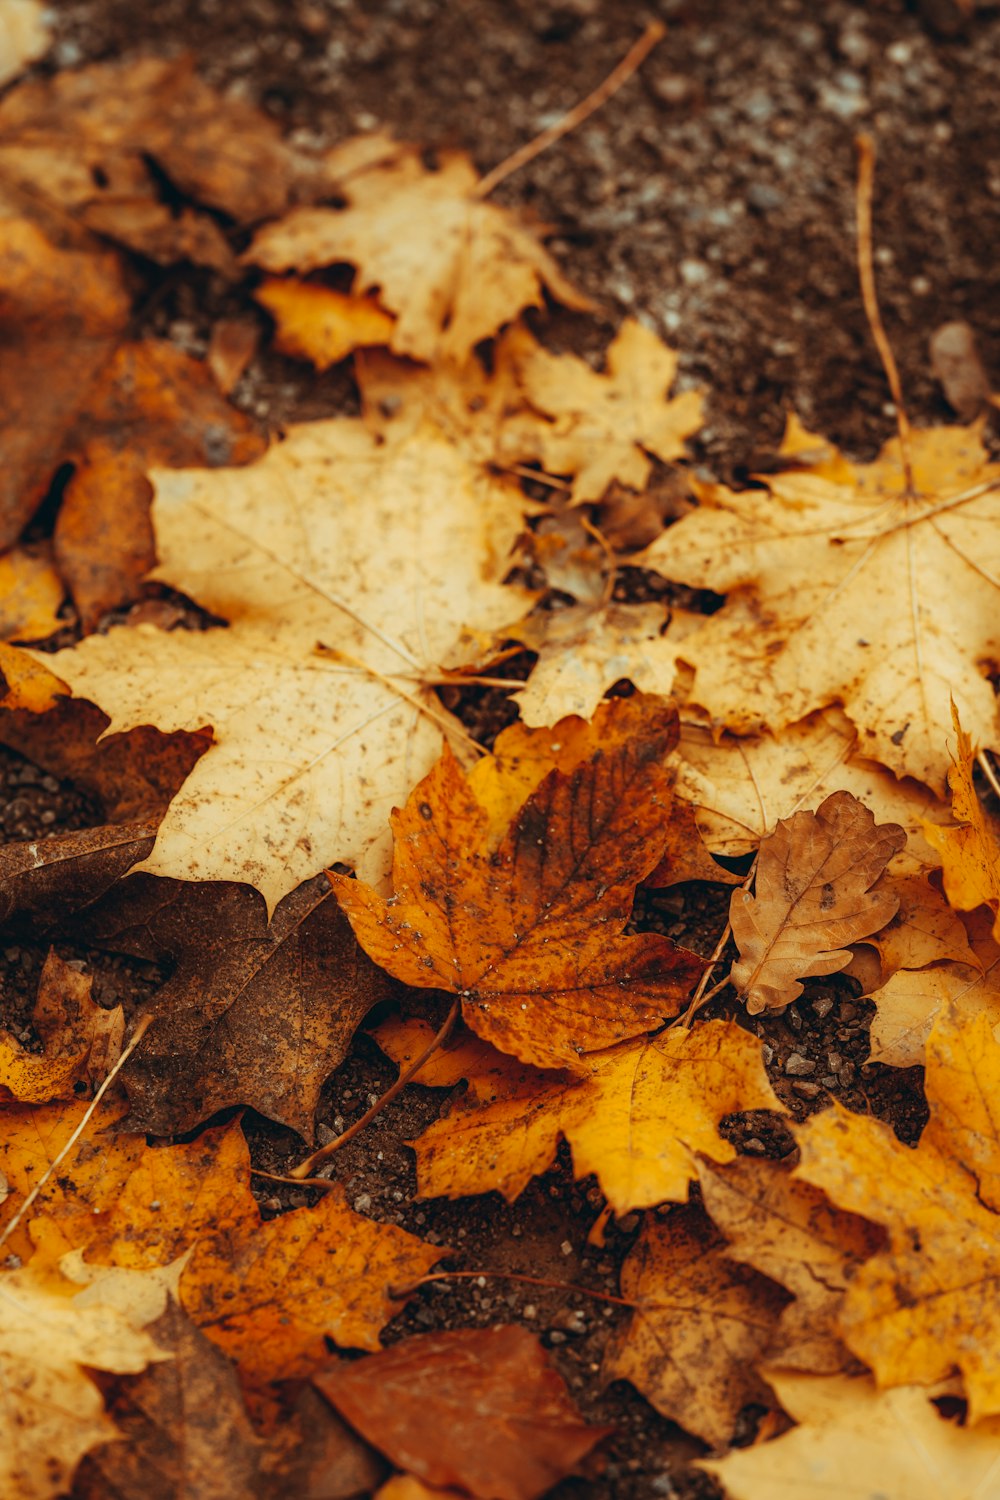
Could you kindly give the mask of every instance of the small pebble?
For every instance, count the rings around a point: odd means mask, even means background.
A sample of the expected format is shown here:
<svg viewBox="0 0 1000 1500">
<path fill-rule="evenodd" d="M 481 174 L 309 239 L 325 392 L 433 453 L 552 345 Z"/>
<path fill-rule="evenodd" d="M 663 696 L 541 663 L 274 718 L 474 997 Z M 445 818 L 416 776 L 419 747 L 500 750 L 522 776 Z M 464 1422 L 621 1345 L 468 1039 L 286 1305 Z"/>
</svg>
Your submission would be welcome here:
<svg viewBox="0 0 1000 1500">
<path fill-rule="evenodd" d="M 573 1248 L 572 1243 L 565 1239 L 560 1246 L 561 1254 L 564 1256 L 570 1256 L 573 1252 Z"/>
<path fill-rule="evenodd" d="M 366 1193 L 362 1193 L 355 1198 L 353 1205 L 354 1211 L 362 1214 L 367 1213 L 371 1210 L 372 1204 L 372 1199 L 370 1194 Z"/>
<path fill-rule="evenodd" d="M 840 1017 L 842 1021 L 846 1022 L 854 1019 L 857 1015 L 857 1006 L 853 1003 L 849 1001 L 841 1002 L 840 1011 Z"/>
<path fill-rule="evenodd" d="M 762 1044 L 762 1054 L 765 1065 L 768 1066 L 774 1061 L 774 1048 L 768 1043 Z"/>
<path fill-rule="evenodd" d="M 814 1013 L 818 1019 L 823 1019 L 832 1011 L 834 1002 L 830 996 L 818 996 L 812 1002 L 812 1008 Z"/>
<path fill-rule="evenodd" d="M 625 1215 L 622 1219 L 618 1221 L 618 1229 L 625 1234 L 631 1234 L 637 1229 L 640 1221 L 640 1217 L 638 1213 L 633 1212 Z"/>
<path fill-rule="evenodd" d="M 833 1089 L 837 1086 L 838 1079 L 833 1075 L 824 1075 L 820 1081 L 823 1087 L 828 1090 Z"/>
<path fill-rule="evenodd" d="M 549 1340 L 551 1344 L 560 1345 L 567 1343 L 567 1335 L 558 1330 L 549 1331 Z"/>
<path fill-rule="evenodd" d="M 535 1305 L 528 1303 L 522 1310 L 522 1314 L 525 1319 L 532 1320 L 537 1317 L 537 1309 Z"/>
<path fill-rule="evenodd" d="M 761 1155 L 765 1154 L 766 1149 L 764 1144 L 758 1137 L 752 1137 L 743 1142 L 743 1149 L 745 1153 Z"/>
<path fill-rule="evenodd" d="M 793 1085 L 794 1092 L 804 1099 L 812 1099 L 817 1097 L 821 1092 L 819 1084 L 810 1082 L 796 1081 Z"/>
<path fill-rule="evenodd" d="M 339 1132 L 322 1122 L 317 1125 L 316 1134 L 319 1145 L 323 1146 L 336 1139 Z"/>
<path fill-rule="evenodd" d="M 816 1071 L 816 1062 L 806 1058 L 794 1051 L 788 1057 L 785 1063 L 784 1070 L 787 1075 L 799 1077 L 810 1075 Z"/>
</svg>

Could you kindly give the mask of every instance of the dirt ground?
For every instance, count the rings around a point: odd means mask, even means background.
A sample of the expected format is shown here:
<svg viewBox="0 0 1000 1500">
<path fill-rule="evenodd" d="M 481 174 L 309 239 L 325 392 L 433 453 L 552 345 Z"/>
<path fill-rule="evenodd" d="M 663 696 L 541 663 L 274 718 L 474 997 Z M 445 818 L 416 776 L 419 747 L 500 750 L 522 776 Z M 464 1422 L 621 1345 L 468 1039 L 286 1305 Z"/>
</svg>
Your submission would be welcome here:
<svg viewBox="0 0 1000 1500">
<path fill-rule="evenodd" d="M 596 356 L 625 312 L 639 316 L 681 351 L 682 383 L 711 392 L 697 458 L 718 476 L 739 481 L 774 447 L 789 409 L 857 457 L 869 457 L 893 430 L 892 409 L 862 311 L 853 248 L 854 134 L 867 129 L 877 139 L 876 260 L 884 319 L 900 365 L 911 419 L 926 424 L 950 417 L 929 369 L 927 336 L 944 321 L 965 317 L 974 327 L 995 388 L 1000 384 L 1000 143 L 994 129 L 1000 50 L 1000 10 L 986 4 L 964 25 L 949 0 L 910 6 L 902 0 L 667 0 L 641 5 L 621 0 L 207 0 L 65 0 L 53 6 L 56 67 L 142 52 L 193 51 L 208 80 L 239 90 L 309 141 L 325 143 L 380 125 L 419 142 L 465 146 L 486 170 L 600 83 L 652 15 L 667 21 L 668 34 L 643 69 L 595 118 L 502 186 L 499 199 L 528 206 L 558 228 L 553 247 L 565 270 L 603 306 L 604 323 L 559 312 L 547 323 L 547 341 Z M 334 1160 L 356 1209 L 455 1249 L 458 1266 L 484 1275 L 427 1288 L 387 1333 L 517 1320 L 541 1334 L 587 1416 L 619 1428 L 589 1475 L 560 1486 L 559 1500 L 718 1494 L 687 1461 L 703 1452 L 623 1383 L 600 1389 L 600 1354 L 622 1311 L 582 1291 L 616 1292 L 618 1268 L 640 1225 L 635 1213 L 609 1229 L 604 1247 L 587 1242 L 601 1199 L 588 1180 L 575 1185 L 565 1159 L 511 1207 L 494 1197 L 454 1204 L 416 1201 L 412 1156 L 404 1144 L 442 1109 L 443 1091 L 412 1088 Z M 758 1022 L 777 1090 L 797 1114 L 834 1098 L 889 1119 L 905 1140 L 916 1139 L 925 1117 L 919 1075 L 866 1066 L 869 1010 L 845 982 L 820 981 L 782 1017 Z M 94 952 L 82 936 L 7 929 L 0 939 L 0 1020 L 23 1028 L 47 942 L 95 969 L 97 999 L 139 1001 L 158 982 L 155 970 Z M 99 808 L 10 752 L 0 755 L 0 829 L 7 840 L 100 822 Z M 349 409 L 354 397 L 342 371 L 323 377 L 265 352 L 244 376 L 237 398 L 267 425 Z M 644 897 L 635 920 L 708 953 L 724 924 L 728 892 L 706 884 Z M 151 304 L 150 325 L 197 353 L 229 294 L 206 276 L 170 274 Z M 393 1070 L 364 1033 L 328 1087 L 323 1130 L 340 1131 L 392 1080 Z M 302 1150 L 294 1138 L 252 1118 L 247 1125 L 259 1166 L 278 1172 Z M 746 1152 L 782 1154 L 791 1144 L 777 1121 L 738 1116 L 732 1137 Z M 478 734 L 499 727 L 505 713 L 499 695 L 467 708 Z M 580 1286 L 579 1294 L 503 1280 L 510 1269 Z M 266 1208 L 306 1201 L 304 1192 L 278 1188 Z"/>
</svg>

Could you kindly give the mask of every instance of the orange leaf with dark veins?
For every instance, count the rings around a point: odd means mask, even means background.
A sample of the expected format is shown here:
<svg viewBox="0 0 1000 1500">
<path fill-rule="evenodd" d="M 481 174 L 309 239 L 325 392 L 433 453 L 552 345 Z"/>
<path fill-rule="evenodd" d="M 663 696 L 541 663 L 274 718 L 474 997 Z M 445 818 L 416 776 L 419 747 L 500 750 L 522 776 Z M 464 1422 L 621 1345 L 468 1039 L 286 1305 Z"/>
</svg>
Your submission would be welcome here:
<svg viewBox="0 0 1000 1500">
<path fill-rule="evenodd" d="M 536 1067 L 580 1069 L 579 1057 L 655 1028 L 678 1011 L 700 974 L 703 961 L 659 934 L 623 935 L 637 884 L 658 864 L 667 838 L 671 792 L 662 761 L 677 740 L 677 712 L 660 698 L 638 696 L 605 706 L 606 744 L 570 772 L 551 771 L 522 806 L 494 854 L 489 852 L 489 817 L 450 751 L 417 787 L 404 810 L 394 813 L 394 895 L 387 900 L 362 883 L 332 873 L 329 878 L 363 948 L 387 971 L 412 986 L 445 990 L 461 997 L 465 1021 L 484 1040 Z M 621 734 L 620 718 L 633 727 L 630 735 Z"/>
</svg>

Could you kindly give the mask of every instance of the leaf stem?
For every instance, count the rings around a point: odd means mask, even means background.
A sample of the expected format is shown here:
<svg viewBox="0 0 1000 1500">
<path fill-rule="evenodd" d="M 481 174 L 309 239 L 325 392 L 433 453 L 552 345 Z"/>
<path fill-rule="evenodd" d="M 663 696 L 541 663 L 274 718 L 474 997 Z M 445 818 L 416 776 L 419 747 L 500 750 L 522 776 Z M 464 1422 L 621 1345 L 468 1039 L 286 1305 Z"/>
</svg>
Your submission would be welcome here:
<svg viewBox="0 0 1000 1500">
<path fill-rule="evenodd" d="M 422 1286 L 441 1281 L 455 1279 L 475 1279 L 482 1278 L 510 1280 L 525 1284 L 546 1287 L 581 1295 L 604 1302 L 634 1310 L 641 1305 L 620 1297 L 556 1279 L 511 1272 L 447 1271 L 425 1275 L 404 1288 L 388 1287 L 388 1295 L 395 1300 L 409 1297 Z"/>
<path fill-rule="evenodd" d="M 376 1102 L 371 1108 L 337 1137 L 314 1152 L 291 1171 L 289 1179 L 275 1179 L 300 1181 L 312 1175 L 314 1169 L 362 1131 L 401 1091 L 414 1077 L 428 1060 L 445 1042 L 459 1014 L 460 999 L 456 997 L 443 1024 L 426 1048 L 407 1069 L 401 1071 L 396 1081 Z"/>
</svg>

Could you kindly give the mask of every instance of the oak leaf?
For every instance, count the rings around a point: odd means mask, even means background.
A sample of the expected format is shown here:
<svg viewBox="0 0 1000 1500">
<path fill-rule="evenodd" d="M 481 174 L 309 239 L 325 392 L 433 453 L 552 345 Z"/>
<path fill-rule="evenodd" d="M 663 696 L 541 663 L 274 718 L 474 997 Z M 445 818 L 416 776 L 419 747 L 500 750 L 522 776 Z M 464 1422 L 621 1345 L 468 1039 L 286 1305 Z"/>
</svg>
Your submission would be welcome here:
<svg viewBox="0 0 1000 1500">
<path fill-rule="evenodd" d="M 551 1366 L 537 1338 L 517 1325 L 501 1325 L 488 1329 L 465 1329 L 414 1336 L 362 1361 L 330 1363 L 313 1375 L 313 1383 L 353 1426 L 401 1468 L 436 1487 L 455 1486 L 480 1500 L 535 1500 L 564 1478 L 611 1429 L 586 1426 L 560 1377 Z"/>
<path fill-rule="evenodd" d="M 760 846 L 753 894 L 742 889 L 733 893 L 729 918 L 741 957 L 732 967 L 731 981 L 745 998 L 750 1014 L 786 1005 L 802 994 L 801 978 L 832 973 L 844 968 L 852 956 L 844 944 L 864 938 L 886 924 L 898 909 L 899 897 L 891 891 L 871 890 L 891 858 L 905 843 L 905 831 L 896 824 L 876 825 L 872 813 L 846 791 L 830 795 L 815 813 L 801 812 L 781 821 Z"/>
<path fill-rule="evenodd" d="M 603 1379 L 628 1379 L 663 1414 L 714 1447 L 728 1447 L 739 1411 L 751 1401 L 767 1401 L 766 1389 L 753 1368 L 773 1337 L 776 1320 L 788 1297 L 768 1278 L 727 1258 L 726 1242 L 698 1207 L 687 1206 L 674 1210 L 665 1221 L 648 1220 L 621 1270 L 621 1295 L 636 1305 L 626 1325 L 615 1334 L 606 1352 L 602 1371 Z"/>
<path fill-rule="evenodd" d="M 519 221 L 512 212 L 477 197 L 478 174 L 466 154 L 456 151 L 440 152 L 435 168 L 429 171 L 418 148 L 400 146 L 392 158 L 348 174 L 340 185 L 346 208 L 299 208 L 259 232 L 243 258 L 273 273 L 293 269 L 300 273 L 346 261 L 359 268 L 352 290 L 359 295 L 378 288 L 380 303 L 397 318 L 389 343 L 393 352 L 421 360 L 466 359 L 477 343 L 495 334 L 528 306 L 542 306 L 544 288 L 566 306 L 588 311 L 593 305 L 570 285 L 541 243 L 538 231 Z"/>
<path fill-rule="evenodd" d="M 1000 1422 L 993 1420 L 970 1429 L 942 1416 L 930 1399 L 934 1392 L 914 1385 L 880 1392 L 869 1377 L 791 1375 L 774 1371 L 766 1376 L 783 1406 L 799 1425 L 773 1441 L 734 1451 L 721 1460 L 699 1462 L 699 1466 L 719 1481 L 730 1500 L 816 1500 L 817 1495 L 834 1495 L 849 1500 L 961 1500 L 993 1494 L 1000 1471 Z"/>
<path fill-rule="evenodd" d="M 86 934 L 93 945 L 173 967 L 172 974 L 150 1003 L 158 1018 L 124 1071 L 134 1129 L 162 1136 L 186 1132 L 223 1108 L 242 1103 L 308 1137 L 312 1135 L 314 1114 L 323 1082 L 343 1058 L 354 1032 L 369 1009 L 390 992 L 390 983 L 359 949 L 324 877 L 308 882 L 282 900 L 268 923 L 261 895 L 244 885 L 175 882 L 139 875 L 120 884 L 86 914 Z"/>
<path fill-rule="evenodd" d="M 518 611 L 518 595 L 498 582 L 521 519 L 509 492 L 487 504 L 475 489 L 473 471 L 433 428 L 379 446 L 358 422 L 346 418 L 297 427 L 260 462 L 245 469 L 158 474 L 154 514 L 160 565 L 155 575 L 230 622 L 228 629 L 164 632 L 149 626 L 117 628 L 49 658 L 78 694 L 95 700 L 111 717 L 110 734 L 153 723 L 166 731 L 214 729 L 214 743 L 194 768 L 161 824 L 154 850 L 139 868 L 173 878 L 235 880 L 257 885 L 271 909 L 303 880 L 338 859 L 379 878 L 388 860 L 387 816 L 439 754 L 444 713 L 437 698 L 420 684 L 474 651 L 470 632 L 491 633 Z"/>
<path fill-rule="evenodd" d="M 634 319 L 626 319 L 606 354 L 606 373 L 598 373 L 575 355 L 557 355 L 538 346 L 518 356 L 518 373 L 521 384 L 532 405 L 554 419 L 550 428 L 540 430 L 537 450 L 528 456 L 539 459 L 548 473 L 573 475 L 572 502 L 599 501 L 613 480 L 642 491 L 651 472 L 650 454 L 666 463 L 683 455 L 686 441 L 701 425 L 702 395 L 690 390 L 668 401 L 666 394 L 676 378 L 678 356 L 651 331 Z"/>
<path fill-rule="evenodd" d="M 104 1409 L 104 1401 L 87 1371 L 140 1372 L 152 1361 L 165 1357 L 153 1339 L 121 1311 L 98 1303 L 83 1307 L 76 1286 L 26 1269 L 0 1272 L 0 1377 L 4 1391 L 0 1433 L 0 1490 L 12 1500 L 43 1500 L 67 1493 L 77 1464 L 85 1452 L 118 1436 Z"/>
<path fill-rule="evenodd" d="M 635 729 L 628 741 L 617 740 L 569 773 L 553 770 L 532 792 L 496 850 L 488 848 L 489 819 L 449 750 L 413 792 L 404 810 L 394 812 L 393 896 L 387 900 L 362 883 L 331 873 L 329 878 L 363 948 L 387 971 L 414 987 L 443 989 L 461 997 L 464 1017 L 478 1035 L 533 1066 L 584 1070 L 581 1056 L 653 1028 L 678 1009 L 702 962 L 657 933 L 622 937 L 636 884 L 658 863 L 664 843 L 663 820 L 670 793 L 662 759 L 676 738 L 676 710 L 654 698 L 620 712 Z"/>
<path fill-rule="evenodd" d="M 822 465 L 768 477 L 767 489 L 734 493 L 718 485 L 700 489 L 701 508 L 677 523 L 634 561 L 680 582 L 729 594 L 728 602 L 685 642 L 684 659 L 697 670 L 691 699 L 711 716 L 714 725 L 747 734 L 766 726 L 776 733 L 815 710 L 839 701 L 859 732 L 859 753 L 942 791 L 947 767 L 940 725 L 947 722 L 952 696 L 975 737 L 988 744 L 995 731 L 995 704 L 984 666 L 1000 654 L 996 587 L 1000 506 L 996 485 L 1000 467 L 987 463 L 979 428 L 942 428 L 912 433 L 914 491 L 909 491 L 895 439 L 872 464 L 848 466 L 848 477 L 830 478 Z"/>
<path fill-rule="evenodd" d="M 964 1377 L 972 1422 L 1000 1412 L 1000 1301 L 1000 1135 L 995 1104 L 1000 1053 L 988 1016 L 953 1017 L 946 1012 L 938 1019 L 927 1044 L 925 1089 L 931 1115 L 916 1151 L 902 1145 L 883 1122 L 850 1114 L 837 1106 L 795 1130 L 802 1155 L 797 1175 L 823 1189 L 835 1204 L 885 1227 L 889 1244 L 854 1273 L 842 1305 L 838 1326 L 847 1345 L 872 1368 L 880 1386 L 933 1382 L 950 1374 L 956 1365 Z"/>
<path fill-rule="evenodd" d="M 180 1303 L 200 1329 L 236 1361 L 248 1386 L 307 1375 L 326 1358 L 326 1336 L 346 1346 L 377 1349 L 379 1331 L 406 1301 L 392 1290 L 410 1285 L 446 1253 L 391 1225 L 376 1224 L 349 1209 L 339 1185 L 316 1204 L 264 1221 L 249 1187 L 249 1153 L 238 1124 L 208 1130 L 188 1145 L 147 1149 L 108 1212 L 93 1226 L 86 1250 L 90 1262 L 140 1269 L 164 1265 L 192 1250 L 180 1281 Z"/>
<path fill-rule="evenodd" d="M 849 1368 L 852 1360 L 837 1331 L 837 1318 L 844 1293 L 860 1264 L 884 1246 L 884 1233 L 865 1219 L 832 1206 L 819 1190 L 793 1176 L 784 1165 L 741 1157 L 720 1168 L 707 1160 L 700 1163 L 699 1178 L 705 1209 L 727 1240 L 726 1255 L 757 1270 L 792 1293 L 795 1300 L 783 1309 L 763 1354 L 768 1364 L 815 1373 L 833 1373 Z"/>
<path fill-rule="evenodd" d="M 420 1197 L 460 1197 L 494 1190 L 513 1201 L 532 1178 L 552 1166 L 561 1135 L 569 1142 L 577 1179 L 594 1172 L 610 1205 L 618 1215 L 667 1201 L 683 1201 L 697 1173 L 694 1153 L 700 1152 L 720 1163 L 730 1161 L 736 1152 L 717 1128 L 727 1114 L 753 1108 L 782 1110 L 768 1082 L 758 1040 L 732 1023 L 711 1020 L 689 1031 L 681 1028 L 586 1057 L 587 1076 L 545 1073 L 516 1062 L 478 1039 L 468 1039 L 427 1060 L 417 1078 L 426 1085 L 451 1085 L 465 1078 L 469 1086 L 444 1118 L 430 1125 L 414 1143 Z M 431 1032 L 425 1022 L 389 1022 L 378 1029 L 376 1039 L 392 1058 L 405 1066 L 425 1050 Z"/>
</svg>

